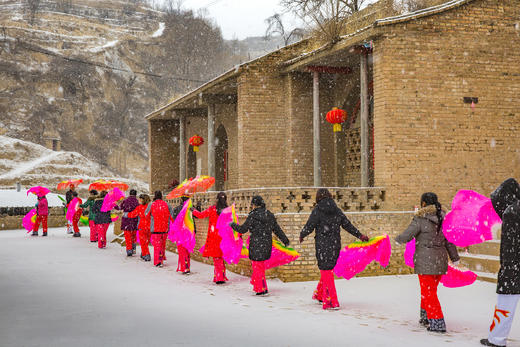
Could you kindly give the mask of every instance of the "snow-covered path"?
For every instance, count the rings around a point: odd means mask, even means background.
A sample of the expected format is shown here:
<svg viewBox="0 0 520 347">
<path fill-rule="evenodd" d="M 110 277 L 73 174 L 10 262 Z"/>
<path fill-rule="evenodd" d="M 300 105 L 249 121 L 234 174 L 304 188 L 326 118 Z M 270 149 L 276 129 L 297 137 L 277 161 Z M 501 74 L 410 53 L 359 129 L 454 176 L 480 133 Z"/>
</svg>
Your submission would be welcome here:
<svg viewBox="0 0 520 347">
<path fill-rule="evenodd" d="M 64 228 L 50 229 L 50 237 L 30 237 L 23 231 L 0 231 L 0 346 L 167 346 L 171 345 L 194 346 L 438 346 L 479 346 L 479 339 L 486 336 L 495 303 L 494 285 L 481 282 L 464 289 L 439 289 L 449 331 L 447 335 L 430 334 L 418 326 L 418 284 L 415 276 L 378 277 L 336 281 L 342 310 L 332 312 L 324 311 L 309 299 L 316 283 L 284 283 L 274 280 L 268 281 L 272 296 L 264 298 L 253 297 L 248 279 L 231 273 L 229 284 L 219 288 L 211 283 L 212 267 L 193 261 L 191 276 L 176 274 L 176 255 L 169 254 L 169 264 L 160 270 L 135 258 L 126 258 L 120 245 L 110 244 L 108 249 L 100 250 L 88 241 L 86 228 L 81 239 L 75 239 L 65 234 Z M 509 346 L 520 346 L 520 317 L 516 318 Z"/>
<path fill-rule="evenodd" d="M 57 157 L 63 153 L 61 152 L 53 152 L 49 154 L 31 161 L 24 162 L 19 165 L 8 172 L 4 174 L 0 175 L 0 179 L 15 177 L 27 172 L 37 167 L 41 164 L 51 160 Z"/>
</svg>

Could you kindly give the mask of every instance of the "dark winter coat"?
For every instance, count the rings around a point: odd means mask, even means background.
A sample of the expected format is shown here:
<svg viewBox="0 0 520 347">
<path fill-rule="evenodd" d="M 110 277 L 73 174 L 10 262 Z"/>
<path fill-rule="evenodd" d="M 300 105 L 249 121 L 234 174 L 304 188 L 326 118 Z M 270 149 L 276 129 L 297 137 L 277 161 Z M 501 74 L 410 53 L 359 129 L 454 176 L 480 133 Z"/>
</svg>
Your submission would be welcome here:
<svg viewBox="0 0 520 347">
<path fill-rule="evenodd" d="M 442 275 L 447 273 L 448 265 L 448 256 L 454 262 L 459 261 L 459 256 L 455 245 L 447 241 L 442 230 L 438 231 L 438 226 L 439 220 L 436 214 L 436 208 L 433 204 L 421 209 L 417 212 L 408 228 L 401 234 L 397 236 L 396 241 L 401 244 L 406 244 L 415 238 L 415 244 L 416 248 L 414 256 L 414 269 L 416 274 L 427 275 Z M 445 215 L 444 210 L 441 214 Z"/>
<path fill-rule="evenodd" d="M 129 213 L 135 210 L 139 206 L 139 202 L 135 196 L 130 196 L 122 202 L 120 206 L 115 205 L 115 209 L 120 210 L 126 213 Z M 126 231 L 136 231 L 138 228 L 138 218 L 122 217 L 121 226 L 121 230 Z"/>
<path fill-rule="evenodd" d="M 92 209 L 93 212 L 95 216 L 94 223 L 97 224 L 108 224 L 112 222 L 111 218 L 110 214 L 111 215 L 110 211 L 106 212 L 101 212 L 101 208 L 103 204 L 103 198 L 96 198 L 94 202 Z"/>
<path fill-rule="evenodd" d="M 497 294 L 516 295 L 520 294 L 520 187 L 515 180 L 509 179 L 492 193 L 491 198 L 495 210 L 502 220 L 502 226 L 500 252 L 500 269 L 498 274 L 497 289 Z"/>
<path fill-rule="evenodd" d="M 318 263 L 319 270 L 331 270 L 335 267 L 341 248 L 341 242 L 340 227 L 359 239 L 362 235 L 352 224 L 341 210 L 336 204 L 332 198 L 325 198 L 318 203 L 313 210 L 306 224 L 299 235 L 302 240 L 316 230 L 315 239 L 316 256 Z"/>
<path fill-rule="evenodd" d="M 249 258 L 254 261 L 264 261 L 270 259 L 272 250 L 272 233 L 274 232 L 279 239 L 287 246 L 289 244 L 289 240 L 278 224 L 274 215 L 269 211 L 262 207 L 252 210 L 242 226 L 232 222 L 231 227 L 242 235 L 249 231 L 251 233 L 249 247 Z"/>
<path fill-rule="evenodd" d="M 66 193 L 66 201 L 67 207 L 74 198 L 73 193 L 73 191 L 69 189 Z"/>
<path fill-rule="evenodd" d="M 94 221 L 95 219 L 95 214 L 93 211 L 93 207 L 96 197 L 91 195 L 86 202 L 80 205 L 80 207 L 84 209 L 89 208 L 89 215 L 88 217 L 89 221 Z"/>
</svg>

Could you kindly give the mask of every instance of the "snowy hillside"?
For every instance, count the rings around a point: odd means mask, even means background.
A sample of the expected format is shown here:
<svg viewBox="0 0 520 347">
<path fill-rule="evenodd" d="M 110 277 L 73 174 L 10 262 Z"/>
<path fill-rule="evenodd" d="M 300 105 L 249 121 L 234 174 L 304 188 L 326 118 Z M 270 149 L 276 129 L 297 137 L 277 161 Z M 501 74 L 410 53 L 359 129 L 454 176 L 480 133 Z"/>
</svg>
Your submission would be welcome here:
<svg viewBox="0 0 520 347">
<path fill-rule="evenodd" d="M 25 187 L 37 185 L 42 185 L 51 188 L 55 187 L 60 181 L 72 178 L 80 178 L 84 180 L 85 185 L 100 178 L 113 179 L 119 179 L 142 191 L 147 191 L 148 187 L 144 182 L 131 179 L 120 178 L 111 171 L 75 152 L 66 152 L 62 151 L 56 152 L 39 145 L 5 136 L 0 136 L 0 186 L 5 187 L 13 186 L 18 183 Z"/>
</svg>

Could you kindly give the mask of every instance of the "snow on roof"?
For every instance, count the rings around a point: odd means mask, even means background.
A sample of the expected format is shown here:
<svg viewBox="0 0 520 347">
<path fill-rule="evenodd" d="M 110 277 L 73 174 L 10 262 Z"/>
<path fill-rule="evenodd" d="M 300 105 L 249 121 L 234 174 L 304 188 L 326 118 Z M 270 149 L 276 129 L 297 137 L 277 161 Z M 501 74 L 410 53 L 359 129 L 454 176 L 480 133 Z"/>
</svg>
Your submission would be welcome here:
<svg viewBox="0 0 520 347">
<path fill-rule="evenodd" d="M 374 26 L 388 25 L 408 21 L 423 17 L 440 13 L 468 3 L 475 0 L 452 0 L 441 4 L 423 9 L 408 13 L 396 16 L 389 17 L 381 19 L 375 21 Z"/>
</svg>

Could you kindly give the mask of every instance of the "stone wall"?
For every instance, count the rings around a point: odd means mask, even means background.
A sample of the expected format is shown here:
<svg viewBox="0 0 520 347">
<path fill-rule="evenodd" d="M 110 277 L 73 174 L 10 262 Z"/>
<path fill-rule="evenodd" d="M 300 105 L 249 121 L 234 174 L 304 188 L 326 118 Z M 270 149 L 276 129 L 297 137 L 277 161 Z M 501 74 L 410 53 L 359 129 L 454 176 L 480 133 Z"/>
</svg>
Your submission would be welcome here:
<svg viewBox="0 0 520 347">
<path fill-rule="evenodd" d="M 388 197 L 387 206 L 392 209 L 409 209 L 419 202 L 420 194 L 426 191 L 437 191 L 442 202 L 448 204 L 459 189 L 472 189 L 487 195 L 507 177 L 520 177 L 520 114 L 518 103 L 520 90 L 520 0 L 478 0 L 443 13 L 385 27 L 383 35 L 374 41 L 375 133 L 375 185 L 387 187 Z M 470 103 L 463 103 L 463 97 L 479 97 L 473 111 Z"/>
<path fill-rule="evenodd" d="M 22 208 L 0 208 L 0 230 L 6 230 L 23 229 L 22 220 L 26 213 L 28 213 L 34 207 L 25 207 L 27 208 L 20 207 Z M 66 226 L 66 221 L 65 216 L 64 209 L 60 207 L 49 207 L 48 226 L 49 228 L 54 227 L 59 227 Z"/>
</svg>

